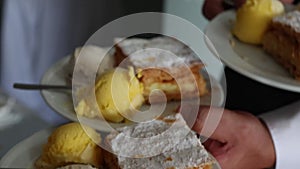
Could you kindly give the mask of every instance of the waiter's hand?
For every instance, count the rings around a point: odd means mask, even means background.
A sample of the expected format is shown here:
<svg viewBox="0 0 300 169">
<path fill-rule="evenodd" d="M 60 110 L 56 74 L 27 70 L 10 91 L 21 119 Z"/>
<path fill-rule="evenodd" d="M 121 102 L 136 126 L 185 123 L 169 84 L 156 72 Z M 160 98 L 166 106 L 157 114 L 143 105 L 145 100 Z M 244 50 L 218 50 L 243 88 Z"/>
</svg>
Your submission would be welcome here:
<svg viewBox="0 0 300 169">
<path fill-rule="evenodd" d="M 202 8 L 203 15 L 208 19 L 210 20 L 214 18 L 217 15 L 222 12 L 226 10 L 225 4 L 226 0 L 205 0 L 205 1 Z M 228 1 L 232 1 L 233 5 L 235 8 L 239 8 L 246 0 L 230 0 Z M 282 0 L 280 1 L 286 4 L 290 4 L 295 0 Z"/>
<path fill-rule="evenodd" d="M 272 167 L 275 163 L 275 152 L 273 142 L 270 134 L 268 130 L 264 124 L 256 117 L 246 112 L 225 110 L 219 124 L 210 139 L 205 142 L 204 145 L 209 152 L 215 157 L 220 164 L 222 169 L 259 169 L 268 168 Z M 192 129 L 199 133 L 200 133 L 208 113 L 209 109 L 208 107 L 201 107 L 195 124 Z M 212 108 L 216 110 L 218 108 Z"/>
</svg>

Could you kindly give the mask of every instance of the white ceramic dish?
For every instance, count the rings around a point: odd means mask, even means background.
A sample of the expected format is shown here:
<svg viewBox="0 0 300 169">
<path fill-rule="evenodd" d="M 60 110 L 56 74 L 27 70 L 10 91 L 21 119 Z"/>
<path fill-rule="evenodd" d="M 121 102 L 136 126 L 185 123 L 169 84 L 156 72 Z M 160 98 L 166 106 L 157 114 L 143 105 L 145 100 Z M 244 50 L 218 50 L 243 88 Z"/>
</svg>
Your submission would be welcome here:
<svg viewBox="0 0 300 169">
<path fill-rule="evenodd" d="M 217 16 L 213 21 L 208 24 L 205 31 L 208 38 L 213 44 L 219 55 L 221 59 L 227 66 L 240 73 L 261 83 L 282 89 L 291 91 L 296 92 L 300 92 L 300 82 L 294 80 L 292 76 L 281 66 L 274 61 L 269 55 L 264 52 L 261 46 L 250 45 L 243 43 L 235 38 L 231 33 L 232 28 L 235 20 L 235 11 L 227 11 Z"/>
<path fill-rule="evenodd" d="M 36 133 L 26 139 L 22 141 L 16 145 L 5 155 L 3 157 L 0 161 L 0 168 L 33 168 L 35 160 L 39 157 L 42 151 L 42 148 L 44 144 L 46 144 L 47 140 L 53 129 L 46 129 L 48 130 L 43 130 Z M 217 165 L 219 164 L 215 164 L 213 168 L 214 169 L 222 169 Z"/>
<path fill-rule="evenodd" d="M 51 91 L 43 90 L 41 93 L 47 104 L 57 112 L 67 118 L 73 121 L 78 121 L 78 117 L 75 113 L 72 98 L 71 91 Z M 51 67 L 48 70 L 44 75 L 41 82 L 43 84 L 49 84 L 66 85 L 65 72 L 64 66 L 66 65 L 69 59 L 69 56 L 62 59 Z M 110 125 L 113 128 L 124 126 L 126 124 L 114 123 L 109 123 L 110 127 L 107 123 L 102 120 L 103 119 L 95 118 L 94 119 L 90 118 L 80 117 L 80 121 L 100 131 L 111 131 Z M 223 90 L 220 84 L 216 80 L 212 79 L 212 84 L 208 84 L 208 88 L 212 87 L 215 91 L 214 99 L 215 106 L 219 106 L 224 103 L 225 97 Z M 167 114 L 173 112 L 180 104 L 177 102 L 171 102 L 166 105 L 165 113 Z M 210 101 L 211 99 L 211 95 L 207 95 L 200 98 L 200 104 L 205 105 L 211 105 Z M 149 109 L 149 105 L 145 105 L 140 108 L 143 110 Z"/>
</svg>

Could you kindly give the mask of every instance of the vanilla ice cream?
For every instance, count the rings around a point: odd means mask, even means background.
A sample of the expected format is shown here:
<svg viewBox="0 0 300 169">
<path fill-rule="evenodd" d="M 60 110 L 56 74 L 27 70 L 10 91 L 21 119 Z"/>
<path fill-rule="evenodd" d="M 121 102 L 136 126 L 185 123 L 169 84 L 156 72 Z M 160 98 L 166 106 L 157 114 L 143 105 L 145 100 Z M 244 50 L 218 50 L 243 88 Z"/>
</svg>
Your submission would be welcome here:
<svg viewBox="0 0 300 169">
<path fill-rule="evenodd" d="M 44 146 L 42 154 L 39 158 L 35 163 L 36 168 L 43 169 L 49 169 L 61 167 L 70 164 L 88 164 L 97 167 L 101 165 L 102 161 L 101 152 L 101 148 L 96 143 L 100 143 L 101 139 L 100 135 L 96 131 L 89 127 L 82 125 L 78 123 L 71 123 L 64 125 L 55 129 L 48 139 L 48 143 Z"/>
<path fill-rule="evenodd" d="M 143 92 L 143 86 L 139 82 L 137 78 L 136 78 L 132 69 L 127 70 L 119 68 L 108 72 L 102 75 L 97 82 L 95 87 L 96 95 L 97 102 L 100 110 L 105 119 L 109 120 L 113 122 L 120 122 L 123 120 L 123 116 L 120 114 L 126 114 L 131 113 L 130 108 L 137 108 L 144 103 Z"/>
<path fill-rule="evenodd" d="M 233 29 L 233 33 L 237 38 L 243 42 L 253 44 L 261 44 L 262 42 L 262 38 L 270 23 L 273 17 L 283 13 L 284 11 L 284 7 L 282 3 L 278 0 L 247 0 L 244 5 L 240 8 L 238 10 L 236 16 L 236 21 Z"/>
<path fill-rule="evenodd" d="M 95 89 L 95 93 L 96 99 L 98 106 L 100 112 L 105 119 L 112 122 L 120 122 L 124 121 L 124 115 L 129 115 L 137 111 L 131 111 L 138 108 L 142 105 L 144 101 L 143 92 L 143 86 L 138 80 L 135 76 L 133 68 L 126 69 L 118 68 L 106 72 L 100 76 L 96 82 Z M 77 104 L 76 110 L 77 114 L 89 117 L 95 117 L 95 113 L 96 111 L 91 108 L 92 106 L 87 103 L 87 100 L 83 99 Z"/>
</svg>

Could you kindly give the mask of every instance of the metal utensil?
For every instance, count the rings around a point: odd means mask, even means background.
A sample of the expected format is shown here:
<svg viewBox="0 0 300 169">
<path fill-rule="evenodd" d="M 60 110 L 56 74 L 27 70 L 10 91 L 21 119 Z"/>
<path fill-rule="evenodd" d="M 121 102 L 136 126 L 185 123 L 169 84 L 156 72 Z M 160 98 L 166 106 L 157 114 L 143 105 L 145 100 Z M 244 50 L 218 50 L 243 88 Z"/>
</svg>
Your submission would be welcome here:
<svg viewBox="0 0 300 169">
<path fill-rule="evenodd" d="M 35 84 L 28 84 L 18 83 L 14 83 L 13 86 L 13 88 L 17 89 L 30 90 L 48 90 L 52 89 L 65 90 L 71 90 L 72 88 L 72 86 L 60 85 L 51 85 Z"/>
</svg>

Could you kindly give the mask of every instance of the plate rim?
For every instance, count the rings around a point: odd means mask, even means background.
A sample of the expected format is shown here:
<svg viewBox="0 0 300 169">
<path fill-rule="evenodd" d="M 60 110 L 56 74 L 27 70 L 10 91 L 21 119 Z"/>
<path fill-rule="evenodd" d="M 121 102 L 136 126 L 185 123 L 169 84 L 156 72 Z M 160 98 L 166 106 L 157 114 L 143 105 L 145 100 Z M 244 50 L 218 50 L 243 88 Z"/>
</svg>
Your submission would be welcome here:
<svg viewBox="0 0 300 169">
<path fill-rule="evenodd" d="M 46 141 L 49 136 L 54 129 L 55 128 L 49 128 L 47 129 L 43 129 L 32 134 L 19 142 L 15 145 L 6 153 L 4 155 L 0 160 L 0 167 L 10 167 L 8 166 L 7 166 L 10 162 L 11 157 L 18 152 L 18 150 L 22 149 L 22 148 L 24 144 L 28 145 L 28 144 L 33 141 L 30 140 L 36 140 L 35 137 L 41 138 L 41 136 L 45 136 L 47 135 Z M 33 164 L 28 164 L 32 166 L 21 166 L 23 167 L 30 168 L 28 167 L 33 167 L 33 166 Z M 37 140 L 37 142 L 41 142 L 43 140 Z M 27 145 L 26 148 L 28 148 Z M 34 158 L 33 156 L 32 158 Z M 42 149 L 41 150 L 42 152 Z M 38 159 L 38 156 L 37 157 Z"/>
<path fill-rule="evenodd" d="M 241 58 L 240 57 L 232 48 L 229 43 L 230 39 L 226 38 L 223 38 L 227 35 L 222 35 L 222 39 L 228 42 L 223 46 L 228 46 L 226 51 L 221 52 L 223 53 L 222 55 L 218 54 L 219 58 L 225 63 L 225 65 L 243 75 L 251 79 L 266 85 L 280 89 L 293 92 L 300 93 L 300 84 L 299 82 L 299 86 L 282 82 L 275 79 L 271 79 L 264 73 L 266 72 L 257 71 L 259 70 L 254 68 L 250 69 L 250 68 L 254 66 L 248 63 L 249 62 L 242 61 L 246 66 L 246 68 L 235 64 L 230 61 L 231 59 L 226 55 L 233 55 L 229 57 L 235 56 L 233 57 L 237 58 Z M 212 33 L 210 28 L 214 26 L 216 25 L 214 24 L 220 24 L 222 20 L 225 22 L 229 22 L 231 19 L 233 22 L 236 13 L 234 10 L 230 10 L 221 13 L 206 26 L 204 32 L 207 37 L 205 41 L 210 51 L 211 50 L 214 54 L 217 50 L 216 48 L 215 50 L 215 45 L 216 43 L 212 41 L 210 37 Z M 214 44 L 214 48 L 213 50 L 208 44 L 212 44 L 210 43 Z M 290 79 L 292 80 L 296 83 L 298 82 L 294 79 Z M 229 33 L 231 32 L 227 32 L 225 33 Z"/>
</svg>

